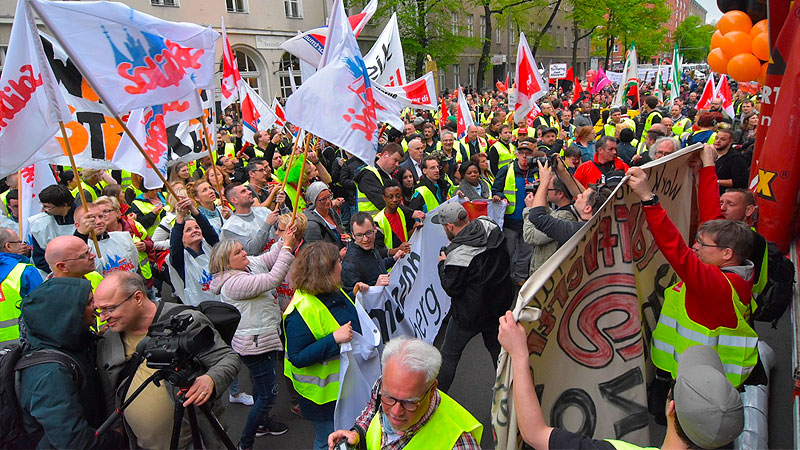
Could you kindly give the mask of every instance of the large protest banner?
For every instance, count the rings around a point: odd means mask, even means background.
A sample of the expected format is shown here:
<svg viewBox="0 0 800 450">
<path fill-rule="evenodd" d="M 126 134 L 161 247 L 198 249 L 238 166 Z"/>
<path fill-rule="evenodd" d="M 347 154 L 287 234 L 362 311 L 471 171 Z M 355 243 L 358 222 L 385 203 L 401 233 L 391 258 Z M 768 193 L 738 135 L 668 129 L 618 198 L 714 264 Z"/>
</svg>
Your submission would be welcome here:
<svg viewBox="0 0 800 450">
<path fill-rule="evenodd" d="M 542 316 L 536 321 L 521 321 L 528 332 L 528 344 L 537 392 L 548 424 L 599 439 L 620 439 L 640 445 L 649 445 L 646 383 L 653 368 L 649 361 L 650 338 L 663 302 L 664 289 L 677 281 L 676 275 L 655 245 L 639 201 L 625 184 L 620 184 L 600 211 L 549 259 L 523 286 L 514 309 L 515 318 L 525 306 L 539 307 Z M 669 216 L 686 238 L 693 235 L 696 221 L 693 171 L 688 166 L 689 159 L 701 145 L 696 145 L 644 166 L 654 193 L 658 195 Z M 501 351 L 494 390 L 492 413 L 498 449 L 509 450 L 521 447 L 511 389 L 513 382 L 509 355 Z"/>
<path fill-rule="evenodd" d="M 443 290 L 438 273 L 438 260 L 440 249 L 450 244 L 442 226 L 431 222 L 431 218 L 437 213 L 438 208 L 427 214 L 423 227 L 415 231 L 410 240 L 411 252 L 397 262 L 391 271 L 389 285 L 385 287 L 371 287 L 368 293 L 359 293 L 362 304 L 381 332 L 381 336 L 384 343 L 397 335 L 415 336 L 432 344 L 450 307 L 450 298 Z"/>
</svg>

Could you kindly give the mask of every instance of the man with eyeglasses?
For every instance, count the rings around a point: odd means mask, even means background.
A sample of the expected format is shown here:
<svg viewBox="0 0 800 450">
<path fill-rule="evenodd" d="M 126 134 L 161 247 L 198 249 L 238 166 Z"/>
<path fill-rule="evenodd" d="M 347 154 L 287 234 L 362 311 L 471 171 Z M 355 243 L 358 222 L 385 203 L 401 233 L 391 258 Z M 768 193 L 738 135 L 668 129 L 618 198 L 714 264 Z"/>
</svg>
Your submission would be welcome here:
<svg viewBox="0 0 800 450">
<path fill-rule="evenodd" d="M 43 276 L 51 271 L 44 257 L 45 249 L 48 242 L 58 236 L 74 234 L 75 226 L 74 214 L 75 210 L 74 198 L 70 191 L 67 187 L 58 184 L 54 184 L 43 189 L 39 195 L 39 199 L 42 205 L 42 212 L 32 216 L 28 219 L 30 226 L 30 234 L 32 238 L 32 262 L 41 272 Z"/>
<path fill-rule="evenodd" d="M 630 188 L 641 200 L 646 219 L 656 244 L 679 278 L 679 282 L 665 289 L 664 302 L 651 344 L 652 361 L 658 370 L 650 390 L 649 405 L 658 422 L 665 422 L 663 407 L 670 381 L 675 378 L 681 354 L 688 348 L 695 345 L 710 345 L 716 349 L 724 365 L 727 379 L 737 388 L 746 383 L 766 384 L 766 376 L 758 355 L 758 336 L 749 323 L 753 284 L 754 263 L 746 259 L 750 253 L 753 242 L 752 231 L 742 222 L 722 219 L 708 221 L 700 225 L 694 242 L 690 248 L 684 241 L 680 232 L 671 221 L 648 183 L 646 174 L 638 167 L 628 170 Z"/>
<path fill-rule="evenodd" d="M 154 329 L 168 325 L 173 317 L 192 316 L 185 334 L 193 333 L 206 326 L 214 327 L 206 316 L 196 310 L 171 311 L 181 305 L 162 302 L 156 304 L 147 296 L 144 281 L 141 276 L 128 272 L 115 272 L 104 279 L 95 291 L 94 306 L 100 319 L 107 321 L 109 329 L 97 345 L 97 361 L 104 392 L 113 393 L 114 407 L 119 407 L 124 399 L 134 392 L 156 370 L 148 367 L 143 357 L 136 352 L 137 345 Z M 218 418 L 224 417 L 224 402 L 220 401 L 241 366 L 239 358 L 214 329 L 214 342 L 211 348 L 196 355 L 205 370 L 184 393 L 171 384 L 163 382 L 158 386 L 151 384 L 123 412 L 123 422 L 129 441 L 130 448 L 168 448 L 172 433 L 175 402 L 181 402 L 184 406 L 209 404 Z M 204 414 L 196 414 L 205 448 L 223 448 L 224 444 L 216 437 Z M 191 431 L 185 420 L 180 433 L 179 448 L 184 449 L 191 446 Z"/>
<path fill-rule="evenodd" d="M 48 243 L 45 253 L 45 257 L 51 270 L 49 278 L 84 278 L 89 280 L 94 290 L 104 277 L 95 271 L 95 262 L 96 256 L 90 249 L 86 242 L 75 236 L 59 236 Z"/>
<path fill-rule="evenodd" d="M 386 344 L 382 356 L 383 375 L 373 386 L 369 403 L 350 430 L 336 430 L 328 436 L 328 445 L 331 450 L 344 439 L 349 445 L 370 450 L 388 449 L 397 450 L 408 448 L 479 450 L 483 427 L 472 414 L 439 389 L 436 378 L 442 362 L 442 357 L 436 348 L 419 339 L 402 336 L 393 339 Z"/>
<path fill-rule="evenodd" d="M 100 250 L 100 256 L 94 259 L 95 270 L 104 276 L 117 271 L 123 271 L 136 272 L 139 267 L 139 252 L 131 236 L 127 231 L 113 231 L 107 232 L 106 224 L 102 210 L 102 206 L 95 204 L 89 204 L 86 213 L 82 207 L 77 209 L 74 213 L 76 230 L 73 234 L 85 242 L 89 243 L 89 235 L 92 229 L 97 237 L 98 246 Z"/>
<path fill-rule="evenodd" d="M 406 254 L 403 250 L 399 250 L 391 256 L 383 257 L 382 253 L 386 254 L 386 248 L 381 252 L 376 247 L 376 229 L 374 221 L 370 214 L 364 211 L 359 211 L 351 217 L 352 236 L 354 245 L 350 245 L 342 263 L 342 287 L 347 291 L 352 292 L 365 291 L 371 286 L 386 286 L 389 282 L 388 270 L 394 265 L 397 260 Z"/>
<path fill-rule="evenodd" d="M 0 228 L 0 281 L 0 333 L 0 348 L 18 341 L 20 336 L 18 320 L 20 313 L 19 305 L 22 298 L 32 291 L 42 283 L 42 277 L 26 256 L 27 245 L 20 238 L 15 230 L 8 228 Z"/>
<path fill-rule="evenodd" d="M 271 169 L 265 160 L 259 158 L 255 158 L 250 161 L 246 167 L 246 172 L 249 180 L 243 184 L 249 188 L 257 199 L 259 203 L 263 203 L 269 196 L 270 192 L 268 184 L 271 178 Z"/>
</svg>

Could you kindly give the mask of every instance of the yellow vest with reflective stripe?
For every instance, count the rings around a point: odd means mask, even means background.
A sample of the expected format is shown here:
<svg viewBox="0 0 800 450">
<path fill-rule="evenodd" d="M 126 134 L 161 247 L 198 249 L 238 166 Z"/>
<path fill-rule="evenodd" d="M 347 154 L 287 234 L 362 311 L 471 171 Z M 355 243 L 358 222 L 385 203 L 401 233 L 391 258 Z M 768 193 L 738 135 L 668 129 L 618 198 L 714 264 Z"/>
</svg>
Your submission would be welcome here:
<svg viewBox="0 0 800 450">
<path fill-rule="evenodd" d="M 478 144 L 479 152 L 486 152 L 488 147 L 488 143 L 485 138 L 478 137 L 477 142 L 478 140 Z M 466 136 L 460 140 L 461 144 L 465 146 L 468 154 L 469 154 L 469 144 L 467 140 Z M 457 161 L 461 162 L 461 160 Z"/>
<path fill-rule="evenodd" d="M 0 284 L 0 346 L 9 343 L 16 342 L 20 337 L 18 320 L 20 315 L 20 310 L 19 305 L 22 299 L 20 292 L 23 273 L 30 264 L 18 263 L 9 273 L 7 277 Z"/>
<path fill-rule="evenodd" d="M 646 135 L 646 134 L 650 129 L 652 125 L 653 118 L 657 115 L 659 119 L 663 118 L 662 114 L 659 112 L 655 110 L 648 114 L 648 115 L 645 121 L 645 123 L 642 136 Z"/>
<path fill-rule="evenodd" d="M 385 209 L 379 212 L 374 218 L 375 222 L 382 231 L 386 248 L 390 250 L 394 248 L 393 243 L 393 231 L 387 217 L 385 216 Z M 397 212 L 400 218 L 401 225 L 403 229 L 403 236 L 400 236 L 405 243 L 409 239 L 406 222 L 405 215 L 402 211 L 398 209 Z"/>
<path fill-rule="evenodd" d="M 151 213 L 155 209 L 156 205 L 155 205 L 148 200 L 134 199 L 131 205 L 135 205 L 141 212 L 144 215 Z M 146 229 L 147 236 L 152 237 L 155 231 L 164 215 L 167 210 L 166 204 L 153 222 L 152 226 Z"/>
<path fill-rule="evenodd" d="M 287 356 L 284 361 L 284 375 L 291 380 L 296 391 L 305 398 L 320 405 L 337 400 L 339 388 L 340 359 L 338 354 L 329 360 L 306 367 L 294 367 Z M 300 290 L 296 290 L 290 303 L 283 314 L 284 330 L 285 337 L 285 321 L 287 316 L 296 309 L 315 338 L 319 340 L 331 334 L 341 326 L 328 309 L 316 296 L 304 292 Z M 340 290 L 352 304 L 352 299 L 342 290 Z"/>
<path fill-rule="evenodd" d="M 681 136 L 687 129 L 691 127 L 691 120 L 685 117 L 674 122 L 672 129 L 674 136 Z"/>
<path fill-rule="evenodd" d="M 358 187 L 358 184 L 356 184 L 357 190 L 357 210 L 366 212 L 373 217 L 378 214 L 379 210 Z M 370 166 L 366 166 L 361 170 L 366 170 L 371 172 L 375 175 L 382 186 L 384 185 L 384 183 L 377 168 Z"/>
<path fill-rule="evenodd" d="M 88 202 L 96 201 L 99 195 L 95 187 L 89 185 L 82 180 L 81 181 L 80 189 L 81 188 L 86 192 L 87 192 L 90 198 L 87 199 Z M 73 196 L 77 199 L 79 199 L 79 188 L 76 187 L 70 191 Z"/>
<path fill-rule="evenodd" d="M 663 370 L 671 372 L 673 380 L 676 376 L 680 356 L 688 347 L 696 345 L 707 345 L 713 347 L 719 355 L 726 372 L 726 377 L 737 388 L 743 384 L 757 362 L 758 356 L 757 348 L 758 336 L 748 322 L 749 308 L 740 301 L 737 292 L 728 279 L 732 292 L 732 301 L 737 319 L 737 328 L 721 327 L 711 330 L 691 320 L 686 312 L 685 305 L 686 286 L 681 281 L 665 290 L 664 302 L 658 322 L 652 336 L 651 353 L 654 365 Z"/>
<path fill-rule="evenodd" d="M 508 202 L 508 204 L 505 210 L 505 214 L 508 215 L 513 214 L 515 210 L 516 200 L 516 183 L 514 169 L 513 165 L 510 165 L 505 177 L 503 194 Z"/>
<path fill-rule="evenodd" d="M 423 198 L 425 202 L 425 212 L 429 212 L 439 206 L 440 204 L 434 193 L 426 186 L 422 185 L 415 189 L 415 192 L 420 194 Z"/>
<path fill-rule="evenodd" d="M 496 149 L 499 157 L 498 162 L 498 170 L 504 166 L 512 162 L 515 157 L 516 148 L 513 144 L 509 143 L 510 147 L 506 147 L 501 141 L 498 141 L 491 147 Z"/>
<path fill-rule="evenodd" d="M 296 197 L 297 195 L 297 190 L 292 186 L 287 183 L 285 186 L 284 190 L 293 205 L 296 198 L 297 198 L 298 206 L 297 204 L 298 211 L 305 210 L 306 206 L 306 202 L 302 196 Z"/>
<path fill-rule="evenodd" d="M 463 433 L 470 433 L 476 441 L 480 443 L 483 427 L 472 414 L 444 393 L 439 391 L 441 402 L 429 419 L 427 423 L 418 430 L 403 449 L 410 450 L 452 449 L 459 438 Z M 365 437 L 367 450 L 380 450 L 382 437 L 381 412 L 376 412 L 371 421 Z"/>
</svg>

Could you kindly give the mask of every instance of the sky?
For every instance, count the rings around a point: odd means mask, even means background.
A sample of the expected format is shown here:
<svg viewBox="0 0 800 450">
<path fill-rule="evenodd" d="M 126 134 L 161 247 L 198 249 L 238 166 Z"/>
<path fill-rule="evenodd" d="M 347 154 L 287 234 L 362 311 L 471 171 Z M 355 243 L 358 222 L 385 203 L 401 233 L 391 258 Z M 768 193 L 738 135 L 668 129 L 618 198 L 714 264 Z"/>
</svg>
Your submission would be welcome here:
<svg viewBox="0 0 800 450">
<path fill-rule="evenodd" d="M 718 7 L 717 8 L 716 0 L 697 0 L 700 4 L 707 12 L 706 23 L 713 23 L 719 20 L 722 14 Z"/>
</svg>

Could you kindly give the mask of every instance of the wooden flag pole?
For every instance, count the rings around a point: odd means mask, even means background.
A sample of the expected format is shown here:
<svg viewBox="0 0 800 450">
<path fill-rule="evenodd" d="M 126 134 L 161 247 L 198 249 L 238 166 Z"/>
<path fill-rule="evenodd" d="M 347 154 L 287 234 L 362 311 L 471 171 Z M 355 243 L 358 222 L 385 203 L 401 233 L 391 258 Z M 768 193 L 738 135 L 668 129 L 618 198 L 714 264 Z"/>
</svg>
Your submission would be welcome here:
<svg viewBox="0 0 800 450">
<path fill-rule="evenodd" d="M 145 159 L 148 164 L 154 171 L 162 182 L 167 190 L 176 200 L 179 198 L 162 173 L 158 169 L 155 164 L 129 129 L 125 123 L 121 119 L 118 114 L 112 112 L 113 116 L 121 126 L 125 132 Z"/>
<path fill-rule="evenodd" d="M 208 153 L 211 159 L 211 169 L 215 171 L 216 167 L 212 151 L 209 141 L 209 136 L 207 126 L 204 119 L 204 116 L 202 116 L 197 119 L 202 123 L 203 133 L 205 137 L 204 142 L 208 151 Z M 215 176 L 217 183 L 217 187 L 220 198 L 220 203 L 223 203 L 224 192 L 222 184 L 222 180 Z"/>
<path fill-rule="evenodd" d="M 301 164 L 300 172 L 298 182 L 296 189 L 296 193 L 295 198 L 293 205 L 293 209 L 290 222 L 290 226 L 294 224 L 294 222 L 299 205 L 299 199 L 301 194 L 304 175 L 305 165 L 306 165 L 310 139 L 310 134 L 307 134 L 304 147 L 303 158 Z"/>
<path fill-rule="evenodd" d="M 296 153 L 297 143 L 297 139 L 299 139 L 300 133 L 301 130 L 298 130 L 297 137 L 296 135 L 294 143 L 292 146 L 292 151 L 290 154 L 288 162 L 285 167 L 285 171 L 283 179 L 278 188 L 273 190 L 269 195 L 267 199 L 263 202 L 263 206 L 271 207 L 273 199 L 274 199 L 278 192 L 283 191 L 287 183 L 288 179 L 289 171 L 293 163 Z M 306 134 L 306 142 L 311 139 L 311 134 Z"/>
<path fill-rule="evenodd" d="M 66 129 L 63 121 L 59 121 L 59 124 L 63 140 L 64 140 L 67 152 L 75 179 L 77 180 L 78 190 L 81 201 L 83 207 L 84 213 L 88 212 L 88 208 L 85 194 L 82 187 L 82 183 L 75 161 L 69 140 L 66 133 Z M 96 255 L 99 259 L 102 257 L 96 235 L 93 229 L 89 231 L 96 251 Z"/>
<path fill-rule="evenodd" d="M 22 194 L 21 190 L 22 186 L 22 178 L 21 169 L 16 172 L 18 177 L 17 182 L 17 194 L 18 202 L 17 211 L 18 215 L 17 216 L 19 232 L 19 239 L 25 242 L 25 238 L 23 235 L 22 207 Z"/>
</svg>

